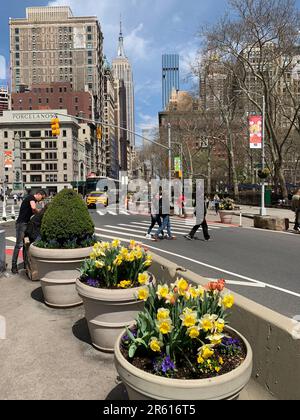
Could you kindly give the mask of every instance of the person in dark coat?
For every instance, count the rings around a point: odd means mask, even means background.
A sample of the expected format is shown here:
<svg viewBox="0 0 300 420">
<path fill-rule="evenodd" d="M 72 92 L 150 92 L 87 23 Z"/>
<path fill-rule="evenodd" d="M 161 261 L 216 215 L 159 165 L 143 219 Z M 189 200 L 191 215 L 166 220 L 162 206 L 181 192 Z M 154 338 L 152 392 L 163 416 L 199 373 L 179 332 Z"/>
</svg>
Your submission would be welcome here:
<svg viewBox="0 0 300 420">
<path fill-rule="evenodd" d="M 206 220 L 207 208 L 206 203 L 204 203 L 204 218 L 201 224 L 196 224 L 192 229 L 189 234 L 184 237 L 189 240 L 198 239 L 195 235 L 199 228 L 202 227 L 203 234 L 205 241 L 209 241 L 211 239 L 209 234 L 208 225 Z"/>
</svg>

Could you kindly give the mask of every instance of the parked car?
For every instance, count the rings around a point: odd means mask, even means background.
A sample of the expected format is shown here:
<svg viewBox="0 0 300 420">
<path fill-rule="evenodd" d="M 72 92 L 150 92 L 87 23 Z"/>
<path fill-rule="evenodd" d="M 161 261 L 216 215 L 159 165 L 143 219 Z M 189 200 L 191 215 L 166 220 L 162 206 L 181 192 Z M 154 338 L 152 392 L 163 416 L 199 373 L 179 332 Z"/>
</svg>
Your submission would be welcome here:
<svg viewBox="0 0 300 420">
<path fill-rule="evenodd" d="M 100 204 L 106 206 L 108 205 L 108 197 L 106 192 L 95 191 L 88 194 L 86 198 L 86 203 L 89 209 L 90 208 L 95 208 L 97 204 Z"/>
</svg>

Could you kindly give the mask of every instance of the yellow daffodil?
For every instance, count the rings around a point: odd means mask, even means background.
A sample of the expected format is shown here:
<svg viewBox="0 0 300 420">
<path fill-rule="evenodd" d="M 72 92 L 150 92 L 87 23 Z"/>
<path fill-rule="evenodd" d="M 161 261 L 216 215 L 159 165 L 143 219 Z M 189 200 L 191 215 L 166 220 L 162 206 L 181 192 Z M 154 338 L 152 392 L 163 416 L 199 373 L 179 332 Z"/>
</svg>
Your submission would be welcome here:
<svg viewBox="0 0 300 420">
<path fill-rule="evenodd" d="M 95 252 L 93 251 L 90 255 L 90 259 L 93 260 L 95 260 L 97 257 Z"/>
<path fill-rule="evenodd" d="M 191 339 L 195 339 L 199 337 L 200 334 L 199 329 L 199 328 L 195 326 L 191 326 L 193 327 L 188 328 L 187 333 L 188 331 L 188 334 Z"/>
<path fill-rule="evenodd" d="M 149 297 L 149 291 L 148 287 L 143 287 L 139 289 L 138 294 L 138 296 L 137 294 L 139 300 L 141 300 L 146 301 Z"/>
<path fill-rule="evenodd" d="M 158 308 L 157 316 L 157 320 L 161 321 L 166 319 L 170 319 L 170 312 L 169 310 L 164 308 L 160 308 L 159 310 Z"/>
<path fill-rule="evenodd" d="M 124 247 L 122 248 L 121 249 L 119 254 L 122 258 L 126 259 L 126 258 L 129 253 L 128 249 Z"/>
<path fill-rule="evenodd" d="M 119 266 L 122 264 L 123 260 L 122 256 L 118 255 L 115 259 L 114 261 L 114 265 Z"/>
<path fill-rule="evenodd" d="M 202 286 L 198 286 L 197 291 L 198 296 L 201 300 L 202 299 L 204 298 L 205 290 Z"/>
<path fill-rule="evenodd" d="M 146 267 L 148 267 L 152 265 L 152 261 L 153 261 L 152 257 L 148 255 L 146 258 L 145 262 L 142 264 Z"/>
<path fill-rule="evenodd" d="M 221 369 L 221 367 L 216 366 L 215 369 L 216 372 L 219 373 Z"/>
<path fill-rule="evenodd" d="M 169 334 L 171 332 L 173 328 L 171 319 L 163 319 L 165 320 L 158 321 L 157 326 L 160 333 L 164 335 Z"/>
<path fill-rule="evenodd" d="M 166 283 L 165 285 L 158 285 L 156 294 L 158 295 L 159 299 L 165 299 L 167 296 L 169 292 L 169 287 Z"/>
<path fill-rule="evenodd" d="M 118 288 L 124 288 L 122 289 L 130 288 L 132 286 L 132 282 L 130 280 L 126 281 L 128 280 L 124 280 L 122 281 L 118 284 Z"/>
<path fill-rule="evenodd" d="M 107 266 L 107 271 L 110 272 L 112 271 L 112 267 L 111 266 Z"/>
<path fill-rule="evenodd" d="M 217 316 L 213 315 L 206 314 L 205 316 L 200 319 L 199 324 L 200 328 L 204 331 L 207 332 L 213 330 L 215 321 L 217 318 Z"/>
<path fill-rule="evenodd" d="M 140 285 L 144 285 L 149 283 L 150 276 L 149 275 L 147 272 L 143 272 L 145 273 L 140 273 L 138 277 L 138 281 Z"/>
<path fill-rule="evenodd" d="M 152 337 L 150 341 L 150 347 L 153 352 L 157 352 L 160 353 L 161 351 L 162 344 L 156 337 Z"/>
<path fill-rule="evenodd" d="M 133 248 L 136 246 L 136 241 L 135 240 L 131 240 L 130 243 L 130 247 Z"/>
<path fill-rule="evenodd" d="M 213 357 L 214 351 L 211 346 L 207 345 L 203 345 L 199 350 L 198 348 L 199 353 L 197 354 L 205 360 L 208 360 L 212 355 Z"/>
<path fill-rule="evenodd" d="M 111 246 L 109 242 L 103 242 L 101 245 L 101 246 L 103 250 L 107 250 L 110 249 Z"/>
<path fill-rule="evenodd" d="M 198 292 L 196 288 L 191 286 L 190 288 L 189 286 L 188 292 L 191 298 L 194 299 L 198 298 Z"/>
<path fill-rule="evenodd" d="M 101 269 L 105 266 L 104 262 L 100 261 L 96 261 L 95 264 L 96 268 Z"/>
<path fill-rule="evenodd" d="M 197 312 L 192 310 L 188 308 L 186 308 L 183 313 L 184 314 L 180 315 L 180 319 L 182 320 L 182 325 L 188 328 L 191 327 L 195 326 L 195 325 L 197 322 Z"/>
<path fill-rule="evenodd" d="M 121 244 L 120 240 L 115 239 L 115 240 L 112 241 L 112 247 L 114 248 L 118 248 Z"/>
<path fill-rule="evenodd" d="M 183 296 L 184 296 L 187 291 L 189 287 L 189 285 L 187 281 L 185 279 L 181 278 L 175 282 L 175 287 L 177 287 L 178 291 L 179 294 Z"/>
<path fill-rule="evenodd" d="M 198 356 L 197 360 L 198 364 L 203 364 L 205 360 L 203 359 L 201 355 L 198 355 Z"/>
<path fill-rule="evenodd" d="M 220 334 L 215 334 L 213 335 L 207 336 L 206 338 L 210 341 L 212 345 L 217 345 L 221 344 L 222 341 L 224 337 L 224 335 Z"/>
<path fill-rule="evenodd" d="M 219 357 L 218 361 L 220 365 L 223 365 L 224 363 L 224 361 L 222 357 Z"/>
<path fill-rule="evenodd" d="M 234 299 L 233 295 L 229 294 L 223 297 L 222 303 L 225 308 L 228 309 L 232 308 L 232 307 L 234 304 Z"/>
<path fill-rule="evenodd" d="M 131 262 L 133 262 L 135 260 L 135 256 L 134 252 L 132 252 L 128 254 L 126 258 L 126 261 Z"/>
<path fill-rule="evenodd" d="M 215 323 L 215 326 L 216 330 L 218 333 L 222 333 L 224 329 L 225 325 L 225 321 L 223 319 L 219 318 Z"/>
</svg>

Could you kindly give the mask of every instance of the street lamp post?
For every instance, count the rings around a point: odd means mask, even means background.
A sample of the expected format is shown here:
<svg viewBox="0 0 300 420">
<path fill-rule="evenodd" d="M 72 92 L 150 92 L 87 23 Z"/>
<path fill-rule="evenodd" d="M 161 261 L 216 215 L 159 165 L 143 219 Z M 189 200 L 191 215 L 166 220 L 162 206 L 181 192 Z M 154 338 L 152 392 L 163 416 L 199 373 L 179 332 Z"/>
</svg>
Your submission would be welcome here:
<svg viewBox="0 0 300 420">
<path fill-rule="evenodd" d="M 168 178 L 169 178 L 170 187 L 171 189 L 171 184 L 172 176 L 171 172 L 172 158 L 171 141 L 171 125 L 172 124 L 168 123 L 168 147 L 169 165 L 168 163 L 169 174 Z"/>
<path fill-rule="evenodd" d="M 265 95 L 263 95 L 263 108 L 262 117 L 263 121 L 262 126 L 262 171 L 264 171 L 265 167 L 265 122 L 266 104 Z M 260 215 L 262 216 L 266 216 L 267 212 L 265 206 L 265 182 L 263 178 L 262 178 L 261 182 L 262 182 L 261 204 Z"/>
<path fill-rule="evenodd" d="M 262 97 L 263 102 L 262 113 L 262 172 L 265 168 L 265 136 L 266 114 L 266 99 L 265 94 L 260 94 L 257 92 L 250 92 L 248 91 L 249 94 L 257 95 Z M 260 215 L 262 216 L 266 216 L 267 214 L 267 210 L 265 206 L 265 182 L 263 178 L 261 180 L 261 202 Z M 242 90 L 235 90 L 236 93 L 246 93 Z"/>
</svg>

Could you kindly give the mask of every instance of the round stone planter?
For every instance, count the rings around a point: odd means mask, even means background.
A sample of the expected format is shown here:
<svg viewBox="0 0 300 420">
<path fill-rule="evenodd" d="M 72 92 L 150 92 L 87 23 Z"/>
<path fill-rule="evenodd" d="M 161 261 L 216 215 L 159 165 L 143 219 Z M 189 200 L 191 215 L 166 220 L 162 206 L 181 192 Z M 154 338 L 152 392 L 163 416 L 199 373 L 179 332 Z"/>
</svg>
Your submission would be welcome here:
<svg viewBox="0 0 300 420">
<path fill-rule="evenodd" d="M 43 249 L 30 245 L 30 255 L 35 261 L 39 275 L 45 301 L 46 304 L 52 307 L 63 308 L 73 307 L 82 304 L 82 301 L 77 292 L 75 286 L 79 273 L 79 269 L 83 261 L 88 258 L 92 251 L 92 247 L 76 249 Z"/>
<path fill-rule="evenodd" d="M 252 372 L 252 350 L 247 340 L 241 334 L 230 328 L 226 329 L 232 332 L 244 342 L 247 350 L 247 355 L 245 360 L 239 367 L 232 371 L 223 375 L 209 379 L 187 380 L 173 379 L 157 376 L 143 371 L 135 367 L 125 359 L 120 350 L 121 339 L 124 334 L 124 331 L 119 337 L 115 346 L 115 365 L 119 375 L 126 387 L 130 400 L 231 400 L 238 399 L 240 393 L 250 379 Z"/>
<path fill-rule="evenodd" d="M 144 301 L 138 301 L 136 297 L 139 288 L 125 289 L 101 289 L 88 286 L 77 279 L 76 283 L 76 287 L 79 295 L 83 300 L 87 322 L 92 341 L 94 347 L 102 351 L 109 352 L 113 352 L 116 340 L 122 331 L 128 326 L 133 324 L 138 313 L 143 309 Z"/>
<path fill-rule="evenodd" d="M 219 213 L 221 221 L 221 223 L 227 224 L 231 224 L 232 222 L 233 213 L 232 211 L 224 210 L 220 210 Z"/>
</svg>

